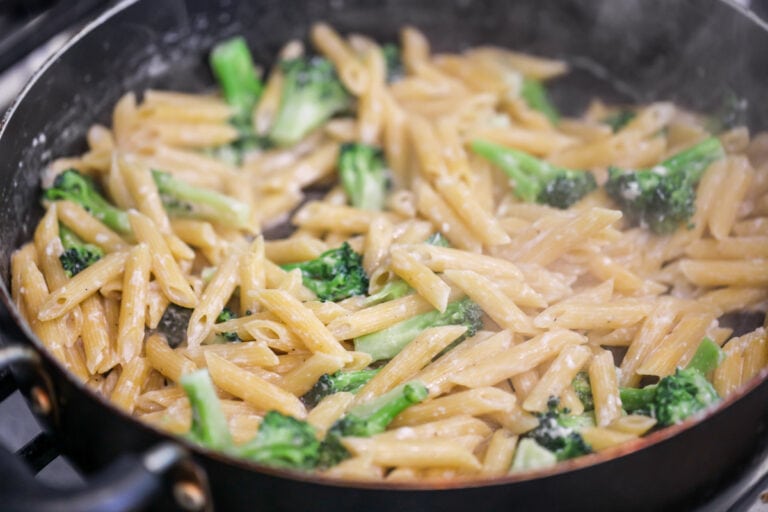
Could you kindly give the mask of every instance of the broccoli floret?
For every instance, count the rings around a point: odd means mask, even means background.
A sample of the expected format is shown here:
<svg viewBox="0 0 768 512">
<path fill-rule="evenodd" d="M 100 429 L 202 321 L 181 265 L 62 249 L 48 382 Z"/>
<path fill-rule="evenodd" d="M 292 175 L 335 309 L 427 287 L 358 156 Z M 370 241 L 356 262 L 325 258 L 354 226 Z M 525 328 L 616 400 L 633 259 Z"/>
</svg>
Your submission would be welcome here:
<svg viewBox="0 0 768 512">
<path fill-rule="evenodd" d="M 62 200 L 67 200 L 77 203 L 96 218 L 112 229 L 122 234 L 131 234 L 131 228 L 127 213 L 114 206 L 105 199 L 97 189 L 95 182 L 89 177 L 83 175 L 75 169 L 71 168 L 64 171 L 55 178 L 53 186 L 44 192 L 44 198 L 51 201 Z"/>
<path fill-rule="evenodd" d="M 382 151 L 378 148 L 360 143 L 347 143 L 341 146 L 338 162 L 338 170 L 341 183 L 347 196 L 354 207 L 366 210 L 379 211 L 383 209 L 388 187 L 387 170 Z"/>
<path fill-rule="evenodd" d="M 73 232 L 61 224 L 59 226 L 59 234 L 64 250 L 59 259 L 67 276 L 71 277 L 75 275 L 97 261 L 104 256 L 104 252 L 100 247 L 87 243 L 82 240 Z"/>
<path fill-rule="evenodd" d="M 234 121 L 238 124 L 251 124 L 251 114 L 261 94 L 263 85 L 244 37 L 235 37 L 217 44 L 213 49 L 210 55 L 210 64 L 213 72 L 220 86 L 225 99 L 235 110 Z"/>
<path fill-rule="evenodd" d="M 558 461 L 569 459 L 591 453 L 592 449 L 584 440 L 579 432 L 583 428 L 594 426 L 594 420 L 591 414 L 585 414 L 576 416 L 570 415 L 567 409 L 558 410 L 559 399 L 552 397 L 548 403 L 548 410 L 537 415 L 539 424 L 535 429 L 525 434 L 526 438 L 532 439 L 539 445 L 554 453 Z"/>
<path fill-rule="evenodd" d="M 646 226 L 658 234 L 668 234 L 674 231 L 684 222 L 691 218 L 695 210 L 696 187 L 704 172 L 711 163 L 724 157 L 725 153 L 717 138 L 709 138 L 675 155 L 652 168 L 635 171 L 627 171 L 614 167 L 609 167 L 609 177 L 605 187 L 606 191 L 624 213 L 631 224 Z"/>
<path fill-rule="evenodd" d="M 387 82 L 390 83 L 400 80 L 405 74 L 402 60 L 400 47 L 394 43 L 387 43 L 382 46 L 382 52 L 385 58 L 387 77 Z"/>
<path fill-rule="evenodd" d="M 337 464 L 349 456 L 347 451 L 340 442 L 340 438 L 345 436 L 368 437 L 385 431 L 387 427 L 397 415 L 407 408 L 424 400 L 428 394 L 426 387 L 418 381 L 411 381 L 400 385 L 388 392 L 368 402 L 353 408 L 344 416 L 333 424 L 327 433 L 323 446 L 320 466 L 329 467 Z"/>
<path fill-rule="evenodd" d="M 177 179 L 168 173 L 152 170 L 152 176 L 158 188 L 164 207 L 170 216 L 196 218 L 207 220 L 220 224 L 244 229 L 250 225 L 250 209 L 248 205 L 215 191 L 194 186 Z"/>
<path fill-rule="evenodd" d="M 222 408 L 209 374 L 205 368 L 183 376 L 179 382 L 186 393 L 190 403 L 192 414 L 192 423 L 187 437 L 191 440 L 211 449 L 228 450 L 232 447 L 232 440 Z"/>
<path fill-rule="evenodd" d="M 554 104 L 552 103 L 544 86 L 540 81 L 530 78 L 524 78 L 522 84 L 520 95 L 529 107 L 538 111 L 545 115 L 552 124 L 557 124 L 560 116 Z"/>
<path fill-rule="evenodd" d="M 229 308 L 225 307 L 219 314 L 216 319 L 216 323 L 221 323 L 237 318 L 237 314 Z M 222 332 L 217 335 L 225 342 L 238 342 L 242 341 L 239 337 L 236 331 L 229 331 L 227 332 Z"/>
<path fill-rule="evenodd" d="M 374 361 L 386 359 L 390 359 L 396 355 L 420 333 L 427 328 L 449 325 L 463 325 L 467 327 L 467 331 L 456 343 L 466 338 L 474 335 L 481 326 L 482 309 L 474 302 L 467 297 L 449 304 L 443 313 L 436 310 L 418 315 L 400 322 L 382 330 L 359 337 L 354 340 L 355 350 L 367 353 L 372 356 Z"/>
<path fill-rule="evenodd" d="M 675 374 L 661 380 L 657 385 L 652 412 L 654 417 L 658 419 L 659 425 L 664 426 L 679 423 L 693 414 L 718 402 L 720 398 L 713 386 L 702 374 L 696 371 L 676 369 Z"/>
<path fill-rule="evenodd" d="M 354 295 L 364 295 L 368 288 L 368 278 L 362 266 L 362 256 L 352 250 L 348 243 L 344 242 L 340 247 L 326 251 L 315 259 L 309 261 L 282 265 L 282 268 L 289 271 L 298 268 L 302 271 L 304 285 L 315 293 L 320 300 L 335 302 Z"/>
<path fill-rule="evenodd" d="M 586 195 L 597 188 L 595 178 L 590 172 L 566 169 L 555 166 L 521 151 L 496 144 L 483 140 L 474 140 L 471 145 L 472 150 L 498 167 L 514 181 L 514 192 L 522 201 L 544 203 L 557 208 L 564 209 L 569 207 Z"/>
<path fill-rule="evenodd" d="M 613 132 L 615 133 L 619 131 L 623 128 L 636 117 L 636 113 L 634 111 L 626 109 L 621 109 L 603 118 L 601 122 L 610 126 Z"/>
<path fill-rule="evenodd" d="M 688 366 L 684 369 L 676 369 L 675 373 L 662 378 L 658 383 L 639 388 L 620 388 L 620 394 L 623 408 L 628 412 L 647 415 L 656 418 L 659 426 L 667 426 L 681 422 L 692 415 L 719 402 L 720 398 L 712 385 L 707 379 L 707 375 L 722 362 L 723 353 L 719 346 L 705 337 Z"/>
<path fill-rule="evenodd" d="M 379 369 L 364 369 L 353 371 L 337 371 L 332 374 L 323 374 L 311 389 L 307 393 L 302 396 L 302 401 L 309 407 L 315 407 L 324 397 L 340 392 L 348 392 L 355 393 L 378 373 Z"/>
<path fill-rule="evenodd" d="M 572 385 L 575 391 L 583 405 L 585 411 L 592 411 L 594 408 L 594 403 L 590 381 L 588 373 L 583 371 L 578 373 L 572 381 Z"/>
<path fill-rule="evenodd" d="M 270 132 L 270 138 L 277 146 L 289 146 L 294 144 L 334 115 L 348 109 L 351 105 L 351 98 L 339 80 L 331 62 L 320 57 L 310 58 L 300 57 L 295 59 L 287 60 L 280 63 L 284 78 L 279 108 Z"/>
<path fill-rule="evenodd" d="M 541 446 L 532 439 L 528 438 L 521 439 L 516 448 L 513 462 L 509 472 L 515 473 L 524 471 L 541 469 L 553 466 L 557 463 L 557 456 L 549 450 Z"/>
<path fill-rule="evenodd" d="M 278 467 L 302 470 L 314 469 L 317 465 L 319 460 L 321 443 L 317 438 L 315 429 L 308 423 L 283 414 L 277 411 L 269 411 L 264 417 L 255 438 L 234 450 L 237 455 L 262 464 Z"/>
</svg>

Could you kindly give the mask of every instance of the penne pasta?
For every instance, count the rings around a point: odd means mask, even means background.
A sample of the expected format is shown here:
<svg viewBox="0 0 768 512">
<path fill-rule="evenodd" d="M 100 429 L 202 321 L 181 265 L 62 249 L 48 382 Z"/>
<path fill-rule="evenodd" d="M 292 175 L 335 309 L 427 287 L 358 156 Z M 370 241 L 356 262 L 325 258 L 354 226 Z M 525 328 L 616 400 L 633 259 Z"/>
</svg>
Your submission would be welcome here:
<svg viewBox="0 0 768 512">
<path fill-rule="evenodd" d="M 206 337 L 212 332 L 215 321 L 236 288 L 238 279 L 238 266 L 240 258 L 240 252 L 234 251 L 229 254 L 218 268 L 203 291 L 197 304 L 190 317 L 187 330 L 187 345 L 193 348 L 199 346 Z"/>
<path fill-rule="evenodd" d="M 351 357 L 326 327 L 317 318 L 314 314 L 288 293 L 278 290 L 265 290 L 258 293 L 258 299 L 264 307 L 286 323 L 299 337 L 306 347 L 315 352 L 320 352 L 338 357 L 341 361 L 346 362 L 350 361 Z"/>
<path fill-rule="evenodd" d="M 208 370 L 215 385 L 224 391 L 241 399 L 252 406 L 257 410 L 275 410 L 299 418 L 304 418 L 307 410 L 297 397 L 257 375 L 241 368 L 212 352 L 206 352 L 205 357 Z"/>
<path fill-rule="evenodd" d="M 596 423 L 598 427 L 606 427 L 622 417 L 621 400 L 619 395 L 618 378 L 612 353 L 604 350 L 594 356 L 588 370 L 594 402 Z"/>
<path fill-rule="evenodd" d="M 514 395 L 492 387 L 474 387 L 474 388 L 431 400 L 411 407 L 399 415 L 391 425 L 395 427 L 410 425 L 415 425 L 446 418 L 460 414 L 467 414 L 473 416 L 480 416 L 491 413 L 511 411 L 515 406 L 516 400 Z"/>
<path fill-rule="evenodd" d="M 161 288 L 170 301 L 183 307 L 192 308 L 197 304 L 197 298 L 172 254 L 166 242 L 157 228 L 149 218 L 136 211 L 130 211 L 128 215 L 135 235 L 138 240 L 148 246 L 151 254 L 151 269 Z"/>
<path fill-rule="evenodd" d="M 419 440 L 382 440 L 358 438 L 343 438 L 343 445 L 355 455 L 365 455 L 369 457 L 372 463 L 387 467 L 399 466 L 420 467 L 453 467 L 479 470 L 481 465 L 470 449 L 465 448 L 452 441 L 439 439 Z"/>
<path fill-rule="evenodd" d="M 174 350 L 169 346 L 167 340 L 161 335 L 155 334 L 147 337 L 145 350 L 148 363 L 157 371 L 165 377 L 170 380 L 178 383 L 185 374 L 194 372 L 197 368 L 195 364 Z"/>
<path fill-rule="evenodd" d="M 42 321 L 52 320 L 60 317 L 79 305 L 83 300 L 97 292 L 99 288 L 105 284 L 111 279 L 121 274 L 124 270 L 128 257 L 127 253 L 120 252 L 109 254 L 75 276 L 68 282 L 53 292 L 40 307 L 37 318 Z"/>
<path fill-rule="evenodd" d="M 446 270 L 445 275 L 449 280 L 457 285 L 474 301 L 502 328 L 514 333 L 517 332 L 530 335 L 538 333 L 534 323 L 506 294 L 489 279 L 481 275 L 471 271 Z"/>
<path fill-rule="evenodd" d="M 110 396 L 110 400 L 118 406 L 130 413 L 135 408 L 137 400 L 151 369 L 151 367 L 145 359 L 140 357 L 135 357 L 131 361 L 124 364 L 120 375 Z"/>
<path fill-rule="evenodd" d="M 146 244 L 139 244 L 130 251 L 125 266 L 119 318 L 118 323 L 117 346 L 117 353 L 122 361 L 128 362 L 141 354 L 144 340 L 145 318 L 147 307 L 151 259 L 149 248 Z"/>
<path fill-rule="evenodd" d="M 383 394 L 404 382 L 409 377 L 417 372 L 453 342 L 465 333 L 467 327 L 459 326 L 443 326 L 425 330 L 411 342 L 379 371 L 358 393 L 355 399 L 356 404 L 363 403 Z"/>
<path fill-rule="evenodd" d="M 548 98 L 549 80 L 568 71 L 568 63 L 493 46 L 432 50 L 424 32 L 403 26 L 399 46 L 313 20 L 308 36 L 316 56 L 298 38 L 286 41 L 269 69 L 250 62 L 267 48 L 249 53 L 245 37 L 219 41 L 210 60 L 220 91 L 200 93 L 149 89 L 125 93 L 114 106 L 110 125 L 90 125 L 80 154 L 55 155 L 41 174 L 42 208 L 38 223 L 20 227 L 30 238 L 10 255 L 10 308 L 72 377 L 141 421 L 209 448 L 288 471 L 301 470 L 386 488 L 394 481 L 416 490 L 492 484 L 512 472 L 524 480 L 575 453 L 555 447 L 568 435 L 607 457 L 635 450 L 637 440 L 666 426 L 662 404 L 640 404 L 637 397 L 678 385 L 692 361 L 714 367 L 694 383 L 715 388 L 695 393 L 703 409 L 727 403 L 768 375 L 768 322 L 763 319 L 768 301 L 768 135 L 736 125 L 714 134 L 708 115 L 668 102 L 616 105 L 595 97 L 584 111 L 560 112 Z M 207 372 L 214 389 L 192 390 L 184 376 Z M 224 73 L 219 58 L 233 50 L 237 78 Z M 173 194 L 160 180 L 164 175 L 182 184 Z M 676 411 L 680 421 L 695 415 L 698 406 Z M 555 98 L 568 97 L 568 81 L 558 84 Z M 211 443 L 207 432 L 213 423 L 222 443 Z M 80 174 L 78 190 L 60 190 Z M 660 383 L 640 394 L 635 388 Z"/>
<path fill-rule="evenodd" d="M 576 374 L 584 366 L 591 356 L 590 350 L 581 345 L 571 345 L 562 350 L 533 387 L 522 404 L 523 408 L 528 411 L 543 412 L 547 410 L 547 404 L 550 397 L 560 395 L 572 382 Z"/>
<path fill-rule="evenodd" d="M 572 331 L 554 329 L 513 347 L 504 353 L 479 361 L 474 365 L 451 376 L 450 380 L 456 384 L 472 387 L 487 385 L 492 385 L 535 368 L 540 364 L 552 358 L 568 345 L 575 344 L 581 344 L 586 341 L 582 336 Z"/>
<path fill-rule="evenodd" d="M 446 309 L 451 292 L 450 287 L 427 267 L 406 251 L 393 249 L 390 254 L 390 264 L 392 271 L 400 277 L 411 286 L 426 300 L 436 309 L 442 312 Z"/>
</svg>

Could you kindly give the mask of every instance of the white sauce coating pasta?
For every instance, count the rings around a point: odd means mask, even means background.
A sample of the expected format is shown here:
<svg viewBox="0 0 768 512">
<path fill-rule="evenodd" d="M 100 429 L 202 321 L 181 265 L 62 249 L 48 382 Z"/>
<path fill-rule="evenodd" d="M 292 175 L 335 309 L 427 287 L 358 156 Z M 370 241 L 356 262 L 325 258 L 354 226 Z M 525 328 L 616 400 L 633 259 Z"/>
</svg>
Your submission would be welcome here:
<svg viewBox="0 0 768 512">
<path fill-rule="evenodd" d="M 372 480 L 444 480 L 506 475 L 515 457 L 518 439 L 534 427 L 552 395 L 575 413 L 586 410 L 571 381 L 579 371 L 592 378 L 595 423 L 582 434 L 595 451 L 644 435 L 655 421 L 623 411 L 618 387 L 639 387 L 642 378 L 663 378 L 689 362 L 704 336 L 723 346 L 725 358 L 710 377 L 720 397 L 730 394 L 763 370 L 768 360 L 765 328 L 736 337 L 718 321 L 724 314 L 746 310 L 765 311 L 768 281 L 768 134 L 749 138 L 742 127 L 718 135 L 729 151 L 703 171 L 691 218 L 669 234 L 659 235 L 631 223 L 603 189 L 608 167 L 649 168 L 662 177 L 671 171 L 660 162 L 709 137 L 703 117 L 666 102 L 633 107 L 633 119 L 614 131 L 605 121 L 624 112 L 595 100 L 581 117 L 557 119 L 525 95 L 526 82 L 552 79 L 568 71 L 566 63 L 488 46 L 453 54 L 432 54 L 425 36 L 409 26 L 402 33 L 403 76 L 388 83 L 381 45 L 363 36 L 343 37 L 324 24 L 310 32 L 315 51 L 330 59 L 348 92 L 357 98 L 357 110 L 326 121 L 294 145 L 247 151 L 239 162 L 221 158 L 221 149 L 240 135 L 230 122 L 235 110 L 218 96 L 156 91 L 126 95 L 115 107 L 112 127 L 93 126 L 85 154 L 52 162 L 45 180 L 71 167 L 101 183 L 108 199 L 129 212 L 132 233 L 114 231 L 75 203 L 54 202 L 50 216 L 105 252 L 100 262 L 74 277 L 65 277 L 56 260 L 62 249 L 56 234 L 43 226 L 12 258 L 12 297 L 42 341 L 79 378 L 142 420 L 173 433 L 185 433 L 191 424 L 190 404 L 177 382 L 182 375 L 210 366 L 231 435 L 237 444 L 253 439 L 268 407 L 307 421 L 323 432 L 350 409 L 415 378 L 424 380 L 429 397 L 400 414 L 384 434 L 343 440 L 351 458 L 326 471 L 335 477 Z M 470 149 L 477 138 L 516 149 L 556 165 L 592 173 L 599 187 L 565 210 L 519 198 L 522 185 Z M 376 300 L 356 296 L 322 303 L 302 281 L 300 272 L 288 272 L 279 265 L 311 259 L 346 242 L 363 257 L 373 295 L 402 279 L 412 288 L 403 298 Z M 453 348 L 463 329 L 443 327 L 419 335 L 403 356 L 379 361 L 353 341 L 467 296 L 484 308 L 481 329 Z M 354 207 L 336 176 L 341 145 L 356 141 L 380 148 L 389 167 L 391 185 L 381 212 Z M 230 222 L 217 223 L 204 216 L 190 220 L 162 211 L 149 170 L 161 170 L 190 185 L 213 190 L 234 205 Z M 358 397 L 342 392 L 308 408 L 298 399 L 324 374 L 373 366 L 384 367 Z M 149 331 L 173 302 L 193 310 L 189 342 L 174 348 Z M 259 134 L 269 134 L 277 115 L 283 72 L 275 65 L 253 119 Z M 283 240 L 263 240 L 261 233 L 288 220 L 296 231 Z M 224 304 L 242 314 L 220 325 L 213 322 Z M 327 194 L 304 203 L 306 189 L 332 184 Z M 633 182 L 620 192 L 625 201 L 636 200 L 643 191 Z M 304 51 L 296 41 L 287 44 L 285 54 L 295 57 Z M 431 245 L 426 239 L 438 232 L 450 246 Z"/>
</svg>

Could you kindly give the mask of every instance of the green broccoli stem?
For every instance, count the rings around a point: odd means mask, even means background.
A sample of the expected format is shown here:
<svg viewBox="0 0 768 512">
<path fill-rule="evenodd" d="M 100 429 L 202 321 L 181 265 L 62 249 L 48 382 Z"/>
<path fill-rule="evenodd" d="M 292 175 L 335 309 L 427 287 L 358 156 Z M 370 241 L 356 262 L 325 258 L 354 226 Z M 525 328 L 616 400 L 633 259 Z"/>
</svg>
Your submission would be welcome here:
<svg viewBox="0 0 768 512">
<path fill-rule="evenodd" d="M 371 211 L 381 211 L 384 207 L 388 187 L 387 172 L 382 151 L 378 148 L 359 143 L 347 143 L 341 146 L 338 162 L 338 172 L 341 183 L 347 196 L 354 207 Z"/>
<path fill-rule="evenodd" d="M 331 467 L 348 458 L 350 454 L 342 444 L 341 438 L 346 436 L 361 437 L 368 437 L 383 432 L 399 413 L 412 405 L 420 402 L 426 398 L 428 394 L 426 387 L 418 381 L 411 381 L 400 385 L 385 394 L 370 401 L 355 407 L 331 426 L 321 446 L 319 462 L 319 466 L 324 468 Z"/>
<path fill-rule="evenodd" d="M 694 183 L 699 181 L 703 173 L 711 163 L 724 157 L 725 153 L 720 141 L 715 137 L 710 137 L 682 151 L 663 161 L 660 166 L 666 169 L 668 173 L 673 174 L 684 172 L 687 176 L 689 181 Z"/>
<path fill-rule="evenodd" d="M 555 172 L 552 166 L 528 154 L 518 150 L 500 145 L 485 140 L 477 139 L 472 141 L 471 146 L 472 151 L 486 159 L 498 167 L 510 178 L 514 180 L 515 186 L 514 192 L 521 199 L 527 202 L 534 202 L 542 190 L 538 180 L 528 174 L 545 176 Z"/>
<path fill-rule="evenodd" d="M 428 396 L 428 390 L 422 383 L 415 381 L 411 381 L 373 400 L 367 404 L 363 404 L 352 410 L 351 414 L 366 418 L 369 425 L 368 430 L 374 434 L 383 432 L 396 416 L 409 407 L 422 401 Z"/>
<path fill-rule="evenodd" d="M 189 398 L 192 414 L 192 424 L 188 435 L 190 439 L 208 448 L 220 450 L 229 450 L 232 445 L 232 439 L 224 413 L 212 382 L 207 370 L 203 369 L 183 376 L 179 382 Z"/>
<path fill-rule="evenodd" d="M 152 175 L 164 204 L 170 215 L 201 218 L 221 224 L 241 228 L 247 227 L 250 222 L 250 208 L 245 204 L 230 197 L 208 189 L 193 186 L 175 178 L 170 174 L 152 169 Z"/>
<path fill-rule="evenodd" d="M 100 220 L 106 225 L 117 232 L 124 235 L 132 235 L 132 230 L 127 212 L 118 209 L 106 203 L 101 209 L 92 211 L 95 217 Z"/>
<path fill-rule="evenodd" d="M 723 350 L 713 341 L 709 338 L 705 337 L 700 344 L 694 355 L 689 362 L 686 368 L 700 372 L 703 376 L 709 376 L 719 365 L 725 357 Z"/>
<path fill-rule="evenodd" d="M 309 391 L 302 396 L 302 400 L 308 407 L 315 407 L 324 397 L 340 392 L 348 392 L 355 393 L 360 389 L 378 373 L 380 369 L 364 369 L 353 371 L 338 371 L 332 374 L 323 374 Z"/>
<path fill-rule="evenodd" d="M 55 178 L 53 186 L 44 192 L 44 198 L 51 201 L 62 200 L 67 200 L 77 203 L 93 216 L 112 229 L 121 234 L 132 234 L 131 227 L 127 212 L 119 209 L 110 203 L 99 193 L 93 180 L 83 175 L 77 169 L 72 168 L 64 171 Z"/>
<path fill-rule="evenodd" d="M 551 101 L 544 86 L 540 81 L 527 77 L 523 79 L 522 86 L 520 93 L 521 96 L 528 106 L 544 114 L 552 124 L 558 124 L 560 116 L 554 105 Z"/>
<path fill-rule="evenodd" d="M 530 438 L 522 438 L 516 449 L 510 472 L 515 473 L 525 471 L 531 471 L 545 468 L 553 466 L 558 462 L 557 456 L 551 451 L 540 445 Z"/>
<path fill-rule="evenodd" d="M 396 355 L 417 336 L 424 330 L 428 328 L 446 325 L 466 325 L 469 329 L 461 339 L 474 334 L 480 325 L 481 311 L 477 305 L 467 298 L 449 303 L 444 313 L 434 310 L 407 319 L 382 330 L 359 337 L 354 340 L 355 350 L 367 353 L 376 361 L 386 359 L 390 359 Z"/>
<path fill-rule="evenodd" d="M 654 401 L 656 394 L 656 389 L 657 385 L 653 384 L 640 388 L 620 388 L 620 395 L 622 406 L 622 408 L 628 412 L 643 411 L 648 410 L 650 404 Z"/>
<path fill-rule="evenodd" d="M 356 392 L 376 375 L 381 369 L 361 369 L 363 370 L 347 371 L 338 371 L 331 376 L 334 381 L 333 387 L 339 391 L 352 392 Z"/>
<path fill-rule="evenodd" d="M 59 236 L 63 246 L 65 250 L 69 249 L 78 248 L 82 246 L 85 242 L 81 239 L 71 230 L 64 225 L 59 223 Z"/>
<path fill-rule="evenodd" d="M 235 110 L 235 116 L 236 124 L 243 123 L 250 125 L 251 113 L 261 94 L 263 87 L 251 54 L 244 37 L 235 37 L 222 42 L 215 46 L 210 55 L 210 64 L 213 72 L 221 88 L 225 99 Z"/>
<path fill-rule="evenodd" d="M 542 203 L 565 210 L 598 187 L 592 173 L 585 171 L 574 170 L 558 167 L 524 152 L 483 140 L 474 140 L 471 144 L 471 149 L 477 154 L 487 159 L 498 167 L 514 181 L 514 194 L 524 201 Z"/>
<path fill-rule="evenodd" d="M 428 394 L 427 388 L 421 383 L 417 381 L 411 381 L 400 385 L 386 393 L 368 402 L 351 409 L 348 414 L 366 420 L 370 426 L 369 431 L 373 434 L 383 432 L 396 416 L 411 405 L 418 403 L 425 399 Z"/>
<path fill-rule="evenodd" d="M 104 251 L 98 246 L 88 243 L 87 243 L 71 230 L 61 223 L 59 225 L 59 234 L 64 250 L 74 250 L 87 253 L 93 256 L 94 260 L 97 260 L 104 256 Z"/>
</svg>

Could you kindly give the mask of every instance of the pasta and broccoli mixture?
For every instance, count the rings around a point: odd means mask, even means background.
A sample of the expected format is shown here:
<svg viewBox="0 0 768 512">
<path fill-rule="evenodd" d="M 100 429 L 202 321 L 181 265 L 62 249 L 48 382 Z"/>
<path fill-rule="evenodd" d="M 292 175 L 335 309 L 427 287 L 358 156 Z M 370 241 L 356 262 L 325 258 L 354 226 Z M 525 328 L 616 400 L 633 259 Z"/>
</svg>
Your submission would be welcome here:
<svg viewBox="0 0 768 512">
<path fill-rule="evenodd" d="M 605 450 L 705 412 L 761 372 L 768 361 L 765 327 L 735 334 L 722 317 L 744 311 L 765 312 L 768 285 L 768 134 L 751 137 L 745 127 L 716 128 L 711 119 L 667 103 L 614 107 L 596 100 L 578 117 L 564 117 L 549 98 L 546 83 L 569 71 L 566 63 L 488 46 L 452 53 L 432 53 L 423 33 L 406 26 L 398 43 L 380 44 L 359 33 L 343 37 L 323 23 L 311 28 L 312 53 L 299 41 L 288 41 L 267 73 L 255 65 L 243 37 L 220 42 L 209 55 L 218 90 L 214 95 L 149 90 L 124 95 L 115 106 L 111 127 L 92 125 L 85 154 L 53 161 L 43 174 L 43 215 L 32 240 L 13 253 L 12 297 L 41 341 L 75 376 L 138 419 L 207 447 L 262 464 L 350 479 L 422 482 L 494 477 L 552 466 L 563 460 Z"/>
</svg>

